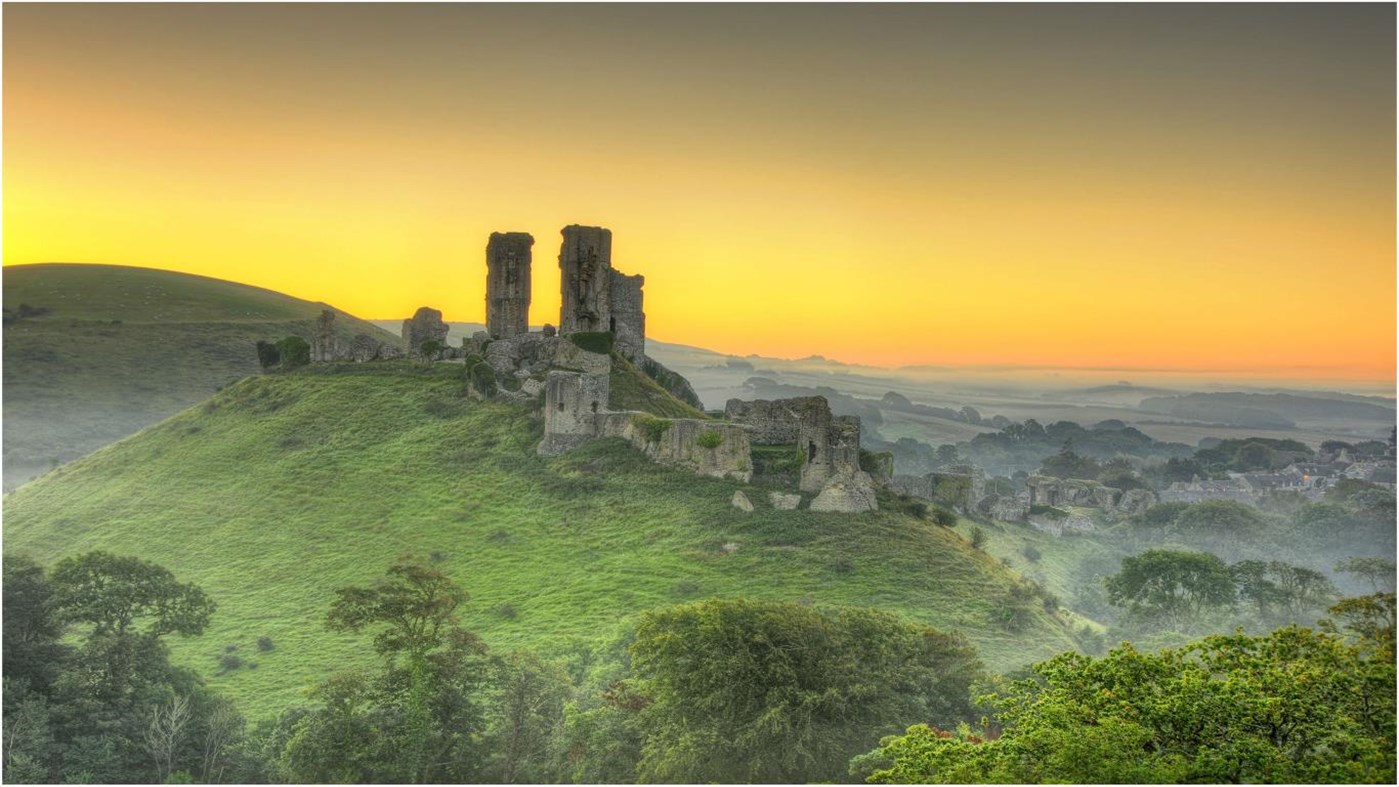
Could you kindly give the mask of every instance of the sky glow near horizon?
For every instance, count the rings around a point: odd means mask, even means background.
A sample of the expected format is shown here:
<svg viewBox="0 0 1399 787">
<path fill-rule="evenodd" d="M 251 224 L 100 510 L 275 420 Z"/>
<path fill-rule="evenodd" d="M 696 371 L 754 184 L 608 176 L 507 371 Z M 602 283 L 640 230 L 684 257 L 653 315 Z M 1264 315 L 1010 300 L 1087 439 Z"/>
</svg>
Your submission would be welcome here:
<svg viewBox="0 0 1399 787">
<path fill-rule="evenodd" d="M 794 357 L 818 354 L 855 363 L 1232 370 L 1249 376 L 1392 381 L 1395 373 L 1395 11 L 1393 6 L 442 6 L 6 6 L 4 17 L 4 263 L 79 262 L 142 265 L 224 278 L 327 302 L 364 318 L 399 318 L 426 304 L 461 322 L 483 319 L 486 237 L 494 230 L 535 235 L 531 323 L 557 322 L 559 229 L 574 222 L 612 228 L 614 267 L 646 276 L 648 332 L 656 338 L 741 354 Z"/>
</svg>

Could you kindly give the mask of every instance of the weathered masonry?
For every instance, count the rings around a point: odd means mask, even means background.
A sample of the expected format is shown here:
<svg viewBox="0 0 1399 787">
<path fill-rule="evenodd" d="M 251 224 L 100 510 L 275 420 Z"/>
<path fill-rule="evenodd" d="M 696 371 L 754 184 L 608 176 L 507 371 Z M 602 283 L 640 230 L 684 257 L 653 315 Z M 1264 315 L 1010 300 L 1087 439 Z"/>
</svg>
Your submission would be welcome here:
<svg viewBox="0 0 1399 787">
<path fill-rule="evenodd" d="M 531 259 L 534 240 L 527 232 L 491 233 L 486 250 L 487 265 L 486 306 L 487 331 L 491 337 L 499 339 L 528 333 L 528 318 L 531 295 Z"/>
</svg>

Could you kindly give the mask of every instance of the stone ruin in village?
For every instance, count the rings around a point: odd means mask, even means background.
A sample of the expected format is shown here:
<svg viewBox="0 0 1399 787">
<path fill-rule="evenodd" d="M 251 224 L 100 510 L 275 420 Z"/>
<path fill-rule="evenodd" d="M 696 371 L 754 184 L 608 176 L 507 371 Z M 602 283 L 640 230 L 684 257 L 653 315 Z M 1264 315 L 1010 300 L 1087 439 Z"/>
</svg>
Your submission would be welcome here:
<svg viewBox="0 0 1399 787">
<path fill-rule="evenodd" d="M 749 482 L 754 475 L 753 446 L 791 446 L 801 459 L 796 493 L 770 492 L 768 500 L 774 508 L 795 509 L 809 499 L 810 511 L 852 512 L 877 511 L 876 483 L 900 494 L 1010 521 L 1026 521 L 1032 506 L 1091 506 L 1113 516 L 1132 514 L 1151 506 L 1156 497 L 1145 490 L 1120 491 L 1097 484 L 1033 476 L 1020 496 L 987 494 L 984 473 L 973 466 L 951 467 L 920 476 L 894 475 L 889 467 L 877 471 L 878 481 L 860 467 L 860 418 L 834 415 L 824 396 L 770 400 L 728 400 L 722 420 L 707 418 L 664 418 L 643 412 L 610 409 L 614 362 L 650 369 L 663 368 L 645 356 L 644 276 L 624 274 L 612 266 L 612 231 L 599 227 L 571 225 L 563 229 L 559 256 L 561 304 L 558 326 L 546 325 L 538 332 L 529 331 L 534 237 L 524 232 L 492 232 L 486 247 L 486 329 L 450 348 L 447 343 L 449 329 L 439 310 L 423 307 L 402 324 L 402 347 L 389 345 L 360 333 L 346 348 L 337 344 L 334 310 L 324 311 L 312 343 L 312 360 L 370 361 L 397 357 L 479 359 L 501 384 L 498 397 L 528 403 L 543 395 L 544 436 L 537 450 L 543 456 L 559 455 L 599 438 L 622 438 L 657 463 L 686 468 L 698 474 Z M 734 493 L 734 506 L 752 511 L 752 503 L 742 491 Z M 697 403 L 682 377 L 677 380 Z M 602 337 L 611 342 L 582 341 Z"/>
</svg>

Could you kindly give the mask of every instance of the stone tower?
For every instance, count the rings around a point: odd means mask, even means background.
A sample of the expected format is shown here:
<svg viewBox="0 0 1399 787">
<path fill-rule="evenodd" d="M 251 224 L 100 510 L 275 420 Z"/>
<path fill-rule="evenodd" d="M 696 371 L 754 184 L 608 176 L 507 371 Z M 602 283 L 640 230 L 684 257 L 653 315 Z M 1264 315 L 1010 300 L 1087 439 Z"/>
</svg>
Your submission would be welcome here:
<svg viewBox="0 0 1399 787">
<path fill-rule="evenodd" d="M 486 315 L 487 331 L 492 338 L 503 339 L 528 332 L 528 314 L 531 295 L 531 268 L 533 237 L 526 232 L 491 233 L 486 250 L 486 258 L 488 270 L 486 288 Z"/>
<path fill-rule="evenodd" d="M 629 276 L 613 269 L 610 273 L 611 285 L 610 289 L 611 313 L 608 327 L 615 335 L 616 349 L 633 362 L 645 354 L 645 317 L 643 309 L 643 293 L 644 277 L 640 275 Z"/>
<path fill-rule="evenodd" d="M 570 225 L 562 230 L 563 240 L 559 261 L 561 272 L 562 300 L 559 330 L 560 334 L 606 331 L 611 330 L 611 231 L 605 228 Z"/>
</svg>

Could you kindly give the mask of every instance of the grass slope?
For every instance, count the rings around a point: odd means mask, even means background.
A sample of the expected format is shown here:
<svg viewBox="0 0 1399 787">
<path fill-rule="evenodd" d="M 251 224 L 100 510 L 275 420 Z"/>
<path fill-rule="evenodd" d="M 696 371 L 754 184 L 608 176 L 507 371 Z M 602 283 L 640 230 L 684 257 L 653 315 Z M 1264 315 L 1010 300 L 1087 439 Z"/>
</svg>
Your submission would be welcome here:
<svg viewBox="0 0 1399 787">
<path fill-rule="evenodd" d="M 464 400 L 459 365 L 378 364 L 317 366 L 297 373 L 248 378 L 183 413 L 25 485 L 4 500 L 5 548 L 46 562 L 96 548 L 146 557 L 203 586 L 221 605 L 206 635 L 172 642 L 178 660 L 195 668 L 255 716 L 274 713 L 297 699 L 299 690 L 333 670 L 370 659 L 364 638 L 327 633 L 322 623 L 336 587 L 370 582 L 401 554 L 429 555 L 472 593 L 465 621 L 494 647 L 532 646 L 548 651 L 590 646 L 614 637 L 639 610 L 702 597 L 734 595 L 880 607 L 969 635 L 993 667 L 1010 668 L 1074 647 L 1067 628 L 1037 608 L 1028 629 L 1014 635 L 987 622 L 1014 577 L 992 557 L 972 550 L 956 532 L 891 511 L 856 516 L 773 510 L 761 489 L 654 465 L 621 441 L 599 441 L 564 457 L 544 459 L 533 452 L 542 430 L 538 414 L 522 406 Z M 228 644 L 256 665 L 218 675 L 216 660 Z M 747 488 L 759 510 L 744 514 L 729 504 L 738 488 Z M 270 636 L 276 649 L 258 653 L 259 636 Z"/>
<path fill-rule="evenodd" d="M 6 325 L 4 332 L 4 449 L 6 484 L 11 487 L 58 462 L 66 462 L 161 420 L 201 400 L 220 387 L 258 371 L 253 342 L 295 334 L 308 338 L 324 305 L 241 284 L 162 270 L 103 265 L 43 264 L 4 268 L 4 307 L 15 311 L 21 304 L 50 309 L 47 314 Z M 395 338 L 372 325 L 341 313 L 337 328 L 344 340 L 365 332 L 387 341 Z"/>
</svg>

